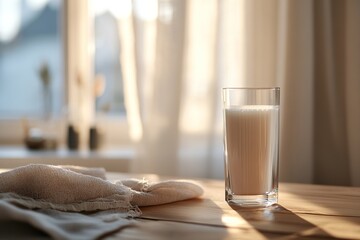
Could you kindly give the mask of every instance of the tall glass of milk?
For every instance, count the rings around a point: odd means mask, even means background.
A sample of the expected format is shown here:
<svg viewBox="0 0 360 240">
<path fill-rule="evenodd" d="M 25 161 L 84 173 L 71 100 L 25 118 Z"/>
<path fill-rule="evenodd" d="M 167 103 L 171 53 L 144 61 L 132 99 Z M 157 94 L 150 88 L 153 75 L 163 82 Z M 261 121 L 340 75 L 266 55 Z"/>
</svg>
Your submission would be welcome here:
<svg viewBox="0 0 360 240">
<path fill-rule="evenodd" d="M 246 207 L 264 207 L 277 203 L 278 197 L 278 173 L 279 151 L 279 122 L 280 100 L 280 88 L 224 88 L 222 93 L 223 101 L 224 131 L 225 173 L 225 198 L 228 203 Z"/>
</svg>

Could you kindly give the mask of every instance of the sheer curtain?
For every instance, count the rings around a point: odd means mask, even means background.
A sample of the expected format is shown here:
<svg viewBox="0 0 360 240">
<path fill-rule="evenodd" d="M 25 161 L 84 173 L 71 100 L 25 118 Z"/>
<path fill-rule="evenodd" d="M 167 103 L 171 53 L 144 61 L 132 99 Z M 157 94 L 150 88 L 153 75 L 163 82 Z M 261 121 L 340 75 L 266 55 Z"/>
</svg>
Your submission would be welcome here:
<svg viewBox="0 0 360 240">
<path fill-rule="evenodd" d="M 360 141 L 360 74 L 358 64 L 360 60 L 360 30 L 357 26 L 360 14 L 360 3 L 355 0 L 338 1 L 242 0 L 193 0 L 189 1 L 175 0 L 143 1 L 132 1 L 132 11 L 119 19 L 122 69 L 124 78 L 125 96 L 131 136 L 136 144 L 137 156 L 133 164 L 133 171 L 192 177 L 204 177 L 223 178 L 222 116 L 221 107 L 221 86 L 252 87 L 281 87 L 281 146 L 280 173 L 282 180 L 286 181 L 349 185 L 360 185 L 360 153 L 358 145 Z"/>
</svg>

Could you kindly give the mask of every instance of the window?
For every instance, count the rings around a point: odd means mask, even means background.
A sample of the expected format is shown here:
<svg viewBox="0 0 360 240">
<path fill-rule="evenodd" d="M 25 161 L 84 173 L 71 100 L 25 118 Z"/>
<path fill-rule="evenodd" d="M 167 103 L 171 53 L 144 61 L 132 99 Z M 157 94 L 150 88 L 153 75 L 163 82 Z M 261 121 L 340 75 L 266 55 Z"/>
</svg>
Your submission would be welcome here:
<svg viewBox="0 0 360 240">
<path fill-rule="evenodd" d="M 59 19 L 61 6 L 61 1 L 51 0 L 0 0 L 0 118 L 37 117 L 48 116 L 54 114 L 60 116 L 63 107 L 64 89 L 62 57 L 62 46 L 60 30 L 61 28 Z"/>
<path fill-rule="evenodd" d="M 115 0 L 110 1 L 88 0 L 81 1 L 63 0 L 0 0 L 0 143 L 15 142 L 20 144 L 23 140 L 24 134 L 17 129 L 22 127 L 22 118 L 41 123 L 45 120 L 62 125 L 55 128 L 62 144 L 65 140 L 66 127 L 72 112 L 81 112 L 85 108 L 96 113 L 84 115 L 88 124 L 96 123 L 105 132 L 105 139 L 116 144 L 129 141 L 126 131 L 126 123 L 122 79 L 121 64 L 119 58 L 120 44 L 116 16 L 112 10 L 119 1 Z M 81 76 L 87 85 L 86 94 L 92 97 L 78 104 L 85 92 L 79 92 L 77 78 L 80 70 L 87 73 Z M 92 84 L 98 89 L 96 97 L 93 92 Z M 87 31 L 77 31 L 85 26 L 91 28 Z M 89 41 L 89 49 L 83 46 L 85 41 Z M 89 7 L 95 5 L 96 11 L 91 11 Z M 83 47 L 78 55 L 76 48 Z M 88 51 L 89 58 L 85 57 Z"/>
<path fill-rule="evenodd" d="M 125 114 L 124 100 L 122 80 L 122 76 L 120 58 L 120 47 L 119 32 L 117 16 L 117 9 L 124 7 L 124 1 L 110 0 L 111 1 L 95 0 L 90 0 L 91 5 L 94 30 L 94 43 L 95 47 L 94 56 L 94 66 L 95 74 L 102 79 L 97 78 L 105 88 L 101 96 L 96 99 L 96 112 L 102 114 L 121 115 Z"/>
</svg>

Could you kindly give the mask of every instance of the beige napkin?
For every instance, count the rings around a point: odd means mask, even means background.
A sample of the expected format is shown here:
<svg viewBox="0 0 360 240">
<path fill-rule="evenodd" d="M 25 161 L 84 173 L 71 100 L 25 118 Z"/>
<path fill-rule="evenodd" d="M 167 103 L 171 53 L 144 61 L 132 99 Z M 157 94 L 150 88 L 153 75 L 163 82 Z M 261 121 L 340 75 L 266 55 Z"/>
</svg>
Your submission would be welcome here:
<svg viewBox="0 0 360 240">
<path fill-rule="evenodd" d="M 198 185 L 192 182 L 179 180 L 165 181 L 157 183 L 151 183 L 143 180 L 131 179 L 113 182 L 104 180 L 104 169 L 88 169 L 69 166 L 58 167 L 54 166 L 36 164 L 17 168 L 0 174 L 0 220 L 13 220 L 26 222 L 39 229 L 43 230 L 51 236 L 58 239 L 93 239 L 115 230 L 131 224 L 132 220 L 126 217 L 131 216 L 135 217 L 142 214 L 137 207 L 162 204 L 198 197 L 203 193 L 203 189 Z"/>
</svg>

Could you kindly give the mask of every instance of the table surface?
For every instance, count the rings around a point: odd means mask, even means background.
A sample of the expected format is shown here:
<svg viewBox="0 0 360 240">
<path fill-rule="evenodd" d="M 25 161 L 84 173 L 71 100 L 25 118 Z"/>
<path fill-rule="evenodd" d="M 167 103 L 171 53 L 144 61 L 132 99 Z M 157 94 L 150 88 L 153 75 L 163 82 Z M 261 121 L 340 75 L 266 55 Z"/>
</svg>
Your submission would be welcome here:
<svg viewBox="0 0 360 240">
<path fill-rule="evenodd" d="M 232 207 L 224 201 L 224 182 L 217 180 L 199 180 L 205 191 L 204 195 L 199 199 L 195 199 L 157 206 L 142 208 L 142 215 L 139 220 L 139 224 L 134 228 L 129 228 L 115 234 L 112 238 L 122 237 L 129 239 L 239 239 L 299 238 L 316 239 L 329 239 L 333 238 L 350 239 L 360 239 L 360 188 L 287 183 L 280 183 L 279 190 L 279 204 L 268 208 L 252 209 L 247 209 Z M 129 177 L 129 175 L 108 174 L 110 179 L 116 179 Z M 154 181 L 164 179 L 154 175 L 150 175 L 146 177 Z"/>
<path fill-rule="evenodd" d="M 197 180 L 204 187 L 205 193 L 201 198 L 189 200 L 163 205 L 141 208 L 142 214 L 140 218 L 136 219 L 136 225 L 106 236 L 106 239 L 216 239 L 267 239 L 271 238 L 290 239 L 304 238 L 309 239 L 360 239 L 360 188 L 286 183 L 280 183 L 279 192 L 279 204 L 268 208 L 244 209 L 237 207 L 232 207 L 224 201 L 224 182 L 217 180 Z M 140 177 L 139 175 L 108 173 L 107 177 L 111 180 L 133 177 Z M 169 179 L 155 175 L 146 175 L 147 179 L 154 181 Z M 34 229 L 28 233 L 35 237 L 41 235 Z"/>
</svg>

